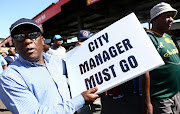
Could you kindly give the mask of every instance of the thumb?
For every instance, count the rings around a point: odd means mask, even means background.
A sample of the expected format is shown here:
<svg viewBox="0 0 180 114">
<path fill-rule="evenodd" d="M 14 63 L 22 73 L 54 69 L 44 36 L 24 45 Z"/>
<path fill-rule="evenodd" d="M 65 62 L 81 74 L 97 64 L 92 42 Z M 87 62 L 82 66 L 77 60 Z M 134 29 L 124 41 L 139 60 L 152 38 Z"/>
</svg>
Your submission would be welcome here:
<svg viewBox="0 0 180 114">
<path fill-rule="evenodd" d="M 98 87 L 97 87 L 90 89 L 90 93 L 95 93 L 98 89 Z"/>
</svg>

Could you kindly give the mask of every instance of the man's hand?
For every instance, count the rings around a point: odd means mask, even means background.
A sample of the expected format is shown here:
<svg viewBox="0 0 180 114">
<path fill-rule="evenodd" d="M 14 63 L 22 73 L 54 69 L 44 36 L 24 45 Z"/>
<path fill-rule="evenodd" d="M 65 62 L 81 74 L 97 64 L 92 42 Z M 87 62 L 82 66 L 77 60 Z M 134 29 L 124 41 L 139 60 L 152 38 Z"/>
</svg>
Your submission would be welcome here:
<svg viewBox="0 0 180 114">
<path fill-rule="evenodd" d="M 80 46 L 84 43 L 82 42 L 78 42 L 75 44 L 75 48 L 76 46 Z"/>
<path fill-rule="evenodd" d="M 84 97 L 85 101 L 85 104 L 92 104 L 98 97 L 99 99 L 99 95 L 94 93 L 99 89 L 96 87 L 91 89 L 90 89 L 83 92 L 80 94 Z"/>
</svg>

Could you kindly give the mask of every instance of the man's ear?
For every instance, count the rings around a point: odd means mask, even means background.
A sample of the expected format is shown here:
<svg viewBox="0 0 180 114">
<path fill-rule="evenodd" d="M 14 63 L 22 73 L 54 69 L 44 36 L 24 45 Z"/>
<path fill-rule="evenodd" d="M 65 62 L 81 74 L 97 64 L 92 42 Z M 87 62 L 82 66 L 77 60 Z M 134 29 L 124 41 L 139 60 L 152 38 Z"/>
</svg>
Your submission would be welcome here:
<svg viewBox="0 0 180 114">
<path fill-rule="evenodd" d="M 42 45 L 44 45 L 44 38 L 41 34 L 40 37 L 42 41 Z"/>
</svg>

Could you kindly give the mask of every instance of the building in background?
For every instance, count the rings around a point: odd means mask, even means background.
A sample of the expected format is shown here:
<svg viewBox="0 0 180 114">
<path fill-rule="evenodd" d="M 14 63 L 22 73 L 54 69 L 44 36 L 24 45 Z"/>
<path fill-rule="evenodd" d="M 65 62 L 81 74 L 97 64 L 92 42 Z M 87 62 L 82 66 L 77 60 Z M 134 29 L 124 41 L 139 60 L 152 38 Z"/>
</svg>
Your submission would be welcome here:
<svg viewBox="0 0 180 114">
<path fill-rule="evenodd" d="M 177 22 L 173 24 L 171 28 L 171 33 L 177 40 L 178 45 L 180 46 L 180 22 Z"/>
<path fill-rule="evenodd" d="M 71 46 L 75 44 L 77 42 L 69 42 L 71 38 L 77 37 L 79 31 L 82 30 L 88 30 L 92 32 L 92 33 L 96 33 L 102 30 L 113 23 L 133 12 L 134 12 L 141 23 L 144 23 L 149 22 L 149 12 L 152 7 L 156 4 L 162 1 L 163 0 L 141 0 L 137 2 L 133 0 L 111 0 L 113 1 L 105 0 L 60 0 L 55 3 L 52 4 L 34 17 L 33 20 L 34 20 L 43 28 L 44 34 L 43 36 L 47 39 L 51 39 L 51 41 L 53 41 L 52 39 L 55 34 L 59 34 L 64 38 L 62 46 L 66 48 L 67 49 Z M 171 6 L 175 8 L 180 12 L 180 1 L 170 0 L 165 1 L 172 5 Z M 11 46 L 12 46 L 12 41 L 10 36 L 4 40 L 0 45 L 0 47 Z M 176 19 L 180 19 L 180 15 L 176 15 Z"/>
</svg>

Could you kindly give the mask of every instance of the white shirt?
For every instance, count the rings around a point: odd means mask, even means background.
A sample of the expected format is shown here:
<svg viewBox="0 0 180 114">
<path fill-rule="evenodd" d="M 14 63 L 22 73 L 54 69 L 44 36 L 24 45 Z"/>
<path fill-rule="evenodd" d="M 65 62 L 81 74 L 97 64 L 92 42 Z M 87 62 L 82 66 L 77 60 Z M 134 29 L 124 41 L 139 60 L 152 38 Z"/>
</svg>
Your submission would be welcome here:
<svg viewBox="0 0 180 114">
<path fill-rule="evenodd" d="M 59 57 L 64 60 L 65 60 L 65 56 L 66 50 L 65 48 L 61 46 L 58 48 L 54 48 L 54 46 L 53 46 L 50 48 L 49 49 L 47 52 L 48 54 L 55 55 Z"/>
</svg>

